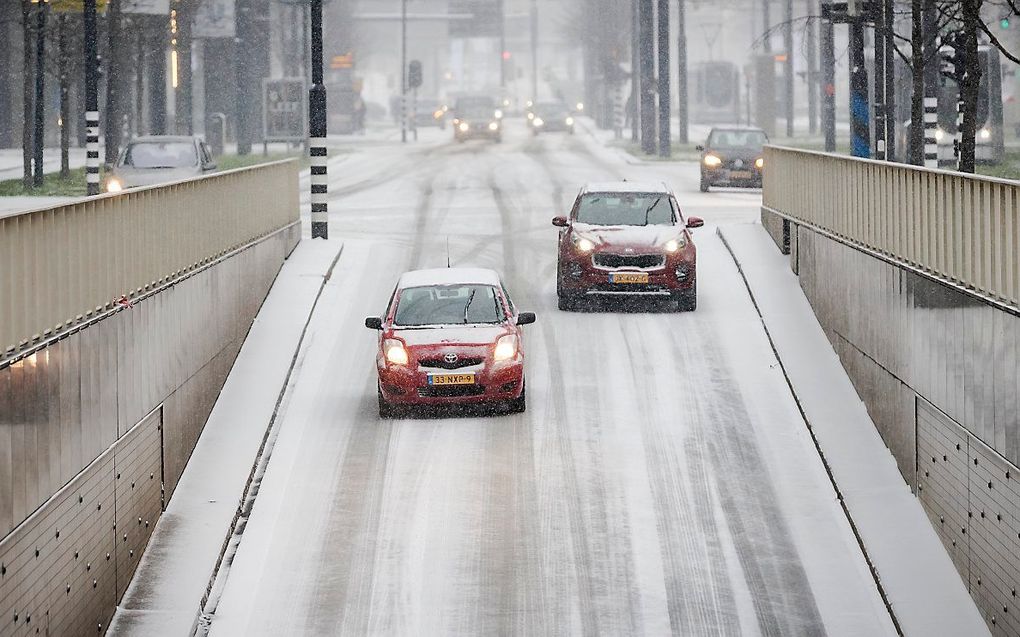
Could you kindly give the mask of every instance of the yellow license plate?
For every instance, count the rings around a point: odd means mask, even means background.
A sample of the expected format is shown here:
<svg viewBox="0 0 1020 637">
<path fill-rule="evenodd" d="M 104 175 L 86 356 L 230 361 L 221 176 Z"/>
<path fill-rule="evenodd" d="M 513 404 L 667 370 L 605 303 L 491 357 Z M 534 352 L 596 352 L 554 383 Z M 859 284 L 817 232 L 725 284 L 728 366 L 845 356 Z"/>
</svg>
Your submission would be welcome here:
<svg viewBox="0 0 1020 637">
<path fill-rule="evenodd" d="M 649 281 L 649 273 L 641 272 L 639 273 L 610 273 L 610 282 L 616 284 L 647 284 Z"/>
<path fill-rule="evenodd" d="M 435 374 L 428 377 L 429 384 L 433 386 L 450 385 L 470 385 L 475 384 L 475 374 Z"/>
<path fill-rule="evenodd" d="M 753 174 L 749 171 L 733 171 L 729 174 L 731 179 L 751 179 Z"/>
</svg>

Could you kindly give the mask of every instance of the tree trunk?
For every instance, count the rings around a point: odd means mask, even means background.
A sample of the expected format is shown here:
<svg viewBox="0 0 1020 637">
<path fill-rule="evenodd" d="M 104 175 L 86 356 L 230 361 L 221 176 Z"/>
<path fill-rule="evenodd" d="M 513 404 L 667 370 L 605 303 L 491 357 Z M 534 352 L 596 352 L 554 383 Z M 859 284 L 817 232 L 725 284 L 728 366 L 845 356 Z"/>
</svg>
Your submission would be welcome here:
<svg viewBox="0 0 1020 637">
<path fill-rule="evenodd" d="M 23 118 L 22 144 L 23 156 L 23 186 L 26 190 L 32 187 L 32 168 L 34 95 L 33 54 L 33 31 L 31 22 L 32 14 L 32 0 L 22 0 L 23 50 Z"/>
<path fill-rule="evenodd" d="M 912 0 L 911 7 L 912 26 L 911 31 L 911 61 L 912 79 L 910 133 L 909 138 L 909 163 L 919 166 L 924 165 L 924 133 L 923 110 L 924 86 L 923 41 L 923 0 Z"/>
<path fill-rule="evenodd" d="M 972 174 L 975 170 L 975 146 L 977 105 L 980 80 L 982 71 L 978 51 L 977 33 L 982 0 L 962 0 L 963 43 L 962 54 L 964 62 L 964 72 L 960 84 L 960 93 L 963 110 L 962 126 L 960 132 L 960 148 L 959 171 Z"/>
<path fill-rule="evenodd" d="M 61 13 L 58 18 L 58 64 L 60 107 L 60 140 L 61 162 L 60 175 L 62 179 L 68 179 L 70 175 L 69 153 L 70 135 L 70 130 L 72 123 L 70 104 L 70 74 L 69 70 L 70 62 L 69 56 L 67 19 L 66 14 Z"/>
<path fill-rule="evenodd" d="M 113 166 L 119 154 L 119 147 L 123 131 L 123 106 L 125 55 L 124 31 L 122 27 L 121 0 L 110 0 L 107 10 L 108 40 L 106 70 L 105 148 L 104 157 L 106 166 Z"/>
</svg>

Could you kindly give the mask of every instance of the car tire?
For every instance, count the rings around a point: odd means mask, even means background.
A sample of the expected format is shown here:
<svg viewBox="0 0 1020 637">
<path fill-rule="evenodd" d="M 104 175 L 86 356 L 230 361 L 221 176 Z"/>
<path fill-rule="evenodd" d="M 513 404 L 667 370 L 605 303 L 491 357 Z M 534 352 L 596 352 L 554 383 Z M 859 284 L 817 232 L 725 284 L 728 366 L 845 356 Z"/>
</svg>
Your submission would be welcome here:
<svg viewBox="0 0 1020 637">
<path fill-rule="evenodd" d="M 696 310 L 697 306 L 697 288 L 696 283 L 689 291 L 681 292 L 676 295 L 677 310 L 681 312 L 692 312 Z"/>
<path fill-rule="evenodd" d="M 398 407 L 386 400 L 380 388 L 377 388 L 378 398 L 378 408 L 380 419 L 392 419 L 398 417 L 399 411 Z"/>
<path fill-rule="evenodd" d="M 522 390 L 519 397 L 509 401 L 509 410 L 511 414 L 524 413 L 526 410 L 526 382 L 522 376 Z"/>
<path fill-rule="evenodd" d="M 705 193 L 709 192 L 710 188 L 710 183 L 706 179 L 702 178 L 700 181 L 700 187 L 699 185 L 700 192 Z"/>
</svg>

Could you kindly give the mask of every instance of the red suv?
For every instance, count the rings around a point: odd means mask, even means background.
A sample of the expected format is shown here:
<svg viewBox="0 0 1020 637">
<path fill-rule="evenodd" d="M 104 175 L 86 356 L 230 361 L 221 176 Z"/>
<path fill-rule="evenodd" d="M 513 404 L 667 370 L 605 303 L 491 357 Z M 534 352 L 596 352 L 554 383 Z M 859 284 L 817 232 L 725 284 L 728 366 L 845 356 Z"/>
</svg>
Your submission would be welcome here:
<svg viewBox="0 0 1020 637">
<path fill-rule="evenodd" d="M 498 275 L 493 270 L 466 268 L 448 268 L 407 272 L 401 276 L 383 317 L 370 317 L 365 320 L 366 327 L 379 331 L 379 348 L 377 356 L 379 414 L 384 418 L 398 416 L 403 407 L 468 403 L 498 402 L 506 404 L 512 412 L 523 412 L 526 406 L 522 325 L 536 322 L 534 313 L 518 312 Z"/>
<path fill-rule="evenodd" d="M 685 221 L 674 195 L 665 185 L 633 182 L 588 184 L 579 194 L 568 217 L 555 217 L 552 225 L 560 227 L 557 275 L 557 294 L 561 311 L 573 309 L 581 299 L 621 296 L 640 296 L 673 299 L 680 311 L 694 311 L 697 305 L 696 252 L 690 229 L 705 225 L 702 219 L 692 216 Z"/>
</svg>

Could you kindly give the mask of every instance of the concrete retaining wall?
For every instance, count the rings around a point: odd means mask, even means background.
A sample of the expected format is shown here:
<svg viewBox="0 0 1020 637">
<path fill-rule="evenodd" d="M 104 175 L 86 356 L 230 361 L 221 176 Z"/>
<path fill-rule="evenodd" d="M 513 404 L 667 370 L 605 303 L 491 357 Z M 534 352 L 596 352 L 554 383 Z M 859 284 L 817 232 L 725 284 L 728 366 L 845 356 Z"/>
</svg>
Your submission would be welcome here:
<svg viewBox="0 0 1020 637">
<path fill-rule="evenodd" d="M 172 494 L 251 324 L 284 259 L 300 239 L 300 224 L 294 224 L 157 290 L 134 305 L 111 314 L 0 369 L 0 557 L 0 635 L 102 635 L 132 575 L 158 516 Z"/>
</svg>

